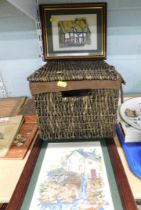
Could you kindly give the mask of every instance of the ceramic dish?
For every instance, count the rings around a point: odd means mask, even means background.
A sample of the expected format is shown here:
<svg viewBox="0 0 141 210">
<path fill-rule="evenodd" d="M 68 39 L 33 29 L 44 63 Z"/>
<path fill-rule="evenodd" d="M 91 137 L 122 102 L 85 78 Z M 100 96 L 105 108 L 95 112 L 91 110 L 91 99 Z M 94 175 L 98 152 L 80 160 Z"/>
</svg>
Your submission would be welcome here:
<svg viewBox="0 0 141 210">
<path fill-rule="evenodd" d="M 119 112 L 123 120 L 130 125 L 137 129 L 140 129 L 141 131 L 141 97 L 134 97 L 136 98 L 132 98 L 127 100 L 122 104 L 121 104 Z"/>
</svg>

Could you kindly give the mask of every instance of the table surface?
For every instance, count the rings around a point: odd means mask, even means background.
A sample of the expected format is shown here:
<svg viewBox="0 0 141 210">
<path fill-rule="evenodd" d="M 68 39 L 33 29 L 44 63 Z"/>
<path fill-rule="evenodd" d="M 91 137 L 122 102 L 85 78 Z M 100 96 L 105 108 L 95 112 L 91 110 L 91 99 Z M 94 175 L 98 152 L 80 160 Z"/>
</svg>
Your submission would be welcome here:
<svg viewBox="0 0 141 210">
<path fill-rule="evenodd" d="M 141 199 L 141 179 L 140 179 L 133 174 L 129 168 L 129 167 L 126 160 L 123 150 L 118 139 L 117 135 L 114 137 L 115 143 L 117 147 L 118 152 L 123 165 L 127 178 L 132 191 L 133 195 L 135 199 Z"/>
<path fill-rule="evenodd" d="M 25 158 L 21 160 L 15 159 L 16 160 L 8 159 L 0 159 L 0 203 L 7 203 L 9 202 L 12 195 L 14 191 L 20 177 L 22 173 L 24 167 L 27 161 L 34 143 L 36 139 L 36 137 L 35 137 L 29 150 L 27 153 Z"/>
</svg>

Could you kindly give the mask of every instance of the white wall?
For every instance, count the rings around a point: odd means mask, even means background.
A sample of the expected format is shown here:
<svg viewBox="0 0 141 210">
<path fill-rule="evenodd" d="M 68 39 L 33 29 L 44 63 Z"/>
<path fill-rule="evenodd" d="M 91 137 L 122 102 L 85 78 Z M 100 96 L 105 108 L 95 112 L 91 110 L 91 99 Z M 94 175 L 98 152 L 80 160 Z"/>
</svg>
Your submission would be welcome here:
<svg viewBox="0 0 141 210">
<path fill-rule="evenodd" d="M 37 0 L 6 0 L 9 2 L 13 5 L 18 9 L 22 11 L 28 16 L 35 20 L 37 20 L 38 16 L 37 18 Z"/>
<path fill-rule="evenodd" d="M 25 95 L 30 96 L 30 93 L 27 80 L 26 78 L 34 71 L 41 66 L 41 59 L 39 56 L 40 51 L 39 50 L 38 38 L 36 32 L 35 23 L 32 19 L 28 17 L 5 0 L 0 0 L 0 72 L 4 81 L 8 94 L 8 96 L 16 96 Z"/>
</svg>

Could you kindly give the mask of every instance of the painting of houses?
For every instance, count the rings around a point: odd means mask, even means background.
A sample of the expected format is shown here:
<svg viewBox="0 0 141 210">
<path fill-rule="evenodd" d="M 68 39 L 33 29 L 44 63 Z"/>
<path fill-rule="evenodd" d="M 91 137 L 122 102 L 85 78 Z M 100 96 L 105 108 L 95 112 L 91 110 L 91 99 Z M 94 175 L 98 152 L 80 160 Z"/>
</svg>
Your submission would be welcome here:
<svg viewBox="0 0 141 210">
<path fill-rule="evenodd" d="M 109 188 L 106 185 L 107 179 L 105 179 L 106 176 L 103 165 L 104 163 L 102 157 L 101 149 L 97 147 L 93 148 L 78 147 L 74 148 L 63 147 L 58 150 L 50 150 L 50 154 L 46 155 L 41 170 L 33 198 L 31 203 L 30 210 L 34 209 L 35 210 L 114 210 L 111 196 Z M 46 163 L 50 160 L 52 162 L 48 168 Z"/>
<path fill-rule="evenodd" d="M 96 156 L 95 151 L 89 152 L 87 152 L 81 149 L 73 151 L 66 159 L 67 161 L 67 165 L 66 170 L 70 171 L 74 171 L 78 173 L 83 174 L 89 178 L 93 178 L 99 175 L 99 173 L 96 173 L 96 171 L 99 172 L 101 167 L 99 163 L 99 157 Z M 76 162 L 75 163 L 75 164 L 72 163 Z"/>
<path fill-rule="evenodd" d="M 86 19 L 84 18 L 77 18 L 74 20 L 58 21 L 59 39 L 59 46 L 60 48 L 65 47 L 70 47 L 74 46 L 77 47 L 86 45 L 90 45 L 91 43 L 91 33 Z"/>
</svg>

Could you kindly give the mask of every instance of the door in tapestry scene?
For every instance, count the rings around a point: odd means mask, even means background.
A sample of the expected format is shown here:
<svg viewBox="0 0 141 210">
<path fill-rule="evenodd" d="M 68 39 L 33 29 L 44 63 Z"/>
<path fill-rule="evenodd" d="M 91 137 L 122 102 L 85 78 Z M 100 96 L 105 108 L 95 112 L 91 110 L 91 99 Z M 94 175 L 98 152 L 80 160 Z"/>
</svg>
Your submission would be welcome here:
<svg viewBox="0 0 141 210">
<path fill-rule="evenodd" d="M 68 47 L 73 46 L 77 47 L 86 45 L 90 45 L 91 43 L 91 33 L 86 19 L 84 18 L 76 18 L 75 20 L 71 20 L 61 21 L 58 22 L 59 38 L 59 47 Z"/>
</svg>

